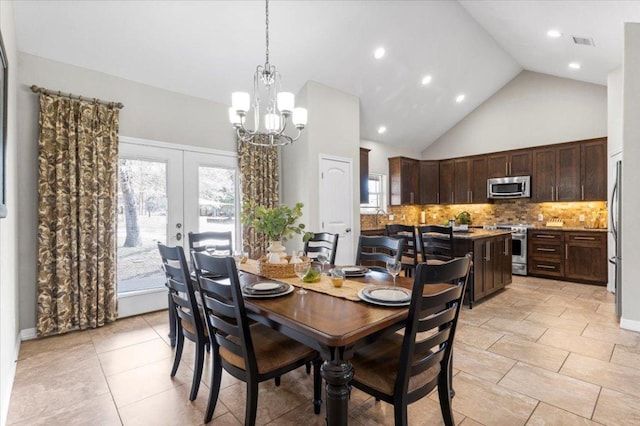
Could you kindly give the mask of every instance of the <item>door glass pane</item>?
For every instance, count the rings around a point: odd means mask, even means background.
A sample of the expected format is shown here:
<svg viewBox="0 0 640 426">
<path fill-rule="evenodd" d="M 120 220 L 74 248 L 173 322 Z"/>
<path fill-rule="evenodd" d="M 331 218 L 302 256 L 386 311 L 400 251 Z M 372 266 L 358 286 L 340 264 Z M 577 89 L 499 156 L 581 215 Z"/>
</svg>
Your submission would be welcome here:
<svg viewBox="0 0 640 426">
<path fill-rule="evenodd" d="M 164 287 L 164 275 L 160 268 L 160 259 L 157 246 L 158 241 L 166 244 L 167 214 L 167 189 L 166 166 L 164 162 L 122 158 L 119 160 L 117 253 L 118 257 L 117 272 L 118 284 L 117 293 L 121 293 Z"/>
<path fill-rule="evenodd" d="M 198 232 L 216 231 L 218 232 L 227 231 L 231 231 L 233 244 L 237 247 L 238 243 L 236 232 L 236 171 L 231 169 L 207 166 L 199 166 L 198 176 L 199 190 L 199 223 Z"/>
</svg>

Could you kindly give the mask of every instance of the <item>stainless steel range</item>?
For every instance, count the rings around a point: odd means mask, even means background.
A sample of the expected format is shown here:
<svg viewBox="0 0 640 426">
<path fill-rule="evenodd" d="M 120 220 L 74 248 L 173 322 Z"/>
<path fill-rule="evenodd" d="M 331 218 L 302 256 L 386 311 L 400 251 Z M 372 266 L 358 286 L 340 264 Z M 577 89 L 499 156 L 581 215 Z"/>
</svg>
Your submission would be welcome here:
<svg viewBox="0 0 640 426">
<path fill-rule="evenodd" d="M 527 230 L 533 225 L 523 224 L 514 225 L 506 224 L 501 225 L 497 225 L 496 228 L 499 229 L 511 230 L 512 234 L 512 274 L 517 275 L 527 275 Z"/>
</svg>

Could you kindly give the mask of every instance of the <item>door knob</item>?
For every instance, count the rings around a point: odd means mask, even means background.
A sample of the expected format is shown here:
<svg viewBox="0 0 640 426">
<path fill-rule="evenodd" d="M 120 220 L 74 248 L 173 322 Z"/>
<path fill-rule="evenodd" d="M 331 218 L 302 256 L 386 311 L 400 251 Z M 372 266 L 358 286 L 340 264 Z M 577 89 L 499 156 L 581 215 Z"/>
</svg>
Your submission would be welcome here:
<svg viewBox="0 0 640 426">
<path fill-rule="evenodd" d="M 176 240 L 179 241 L 182 239 L 182 233 L 178 232 L 176 235 Z"/>
<path fill-rule="evenodd" d="M 182 225 L 181 223 L 176 223 L 176 228 L 179 229 L 183 226 Z"/>
<path fill-rule="evenodd" d="M 345 231 L 347 233 L 349 233 L 353 230 L 350 228 L 346 228 Z"/>
</svg>

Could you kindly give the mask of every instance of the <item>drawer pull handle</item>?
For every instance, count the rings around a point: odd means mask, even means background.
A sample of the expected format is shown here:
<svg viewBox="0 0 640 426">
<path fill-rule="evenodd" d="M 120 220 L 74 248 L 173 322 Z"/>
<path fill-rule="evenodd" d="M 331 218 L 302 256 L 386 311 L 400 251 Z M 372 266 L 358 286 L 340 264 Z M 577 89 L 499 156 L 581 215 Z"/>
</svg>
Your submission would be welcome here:
<svg viewBox="0 0 640 426">
<path fill-rule="evenodd" d="M 577 240 L 588 240 L 592 241 L 595 240 L 595 237 L 587 237 L 579 236 L 575 236 L 574 239 Z"/>
<path fill-rule="evenodd" d="M 550 252 L 555 252 L 556 250 L 557 249 L 547 248 L 536 248 L 537 251 Z"/>
<path fill-rule="evenodd" d="M 539 234 L 535 236 L 535 238 L 539 238 L 554 239 L 557 237 L 554 235 Z"/>
<path fill-rule="evenodd" d="M 556 267 L 555 266 L 543 265 L 536 265 L 537 268 L 544 269 L 556 269 Z"/>
</svg>

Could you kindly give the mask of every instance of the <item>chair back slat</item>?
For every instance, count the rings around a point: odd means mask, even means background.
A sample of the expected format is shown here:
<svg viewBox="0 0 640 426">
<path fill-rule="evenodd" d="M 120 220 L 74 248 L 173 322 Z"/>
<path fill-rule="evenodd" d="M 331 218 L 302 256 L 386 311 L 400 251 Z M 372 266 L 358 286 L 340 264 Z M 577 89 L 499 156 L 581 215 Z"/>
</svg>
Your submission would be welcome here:
<svg viewBox="0 0 640 426">
<path fill-rule="evenodd" d="M 192 251 L 192 257 L 195 268 L 199 290 L 202 296 L 206 322 L 212 341 L 214 351 L 218 351 L 222 347 L 243 358 L 246 370 L 252 374 L 257 374 L 257 366 L 253 344 L 249 328 L 249 324 L 241 291 L 238 274 L 235 263 L 232 257 L 211 256 L 203 252 Z M 224 282 L 218 281 L 214 278 L 207 278 L 202 275 L 207 272 L 228 277 Z"/>
<path fill-rule="evenodd" d="M 337 251 L 337 247 L 339 235 L 324 232 L 322 233 L 315 233 L 311 239 L 305 242 L 304 249 L 306 256 L 312 259 L 316 259 L 319 254 L 325 254 L 328 258 L 330 264 L 334 265 Z"/>
<path fill-rule="evenodd" d="M 229 255 L 233 254 L 232 231 L 218 232 L 208 231 L 210 232 L 202 232 L 198 233 L 190 232 L 188 235 L 190 251 L 196 251 L 201 252 L 206 250 L 207 246 L 211 246 L 214 251 L 225 252 Z"/>
<path fill-rule="evenodd" d="M 189 271 L 186 258 L 183 250 L 181 246 L 171 247 L 158 243 L 158 247 L 162 261 L 162 267 L 165 272 L 166 280 L 166 285 L 170 292 L 173 305 L 170 309 L 175 309 L 178 320 L 178 324 L 193 338 L 200 337 L 204 339 L 205 326 L 201 317 L 193 283 L 189 275 Z M 182 325 L 183 320 L 191 325 L 190 329 L 195 331 L 196 337 Z"/>
<path fill-rule="evenodd" d="M 401 261 L 404 241 L 387 236 L 366 236 L 360 235 L 356 258 L 356 265 L 362 265 L 370 267 L 372 269 L 386 270 L 384 266 L 380 265 L 375 265 L 375 262 L 385 263 L 391 260 Z"/>
<path fill-rule="evenodd" d="M 385 226 L 387 236 L 393 237 L 404 241 L 402 252 L 402 263 L 414 267 L 418 262 L 418 252 L 416 244 L 416 230 L 414 226 L 397 224 L 391 224 Z"/>
<path fill-rule="evenodd" d="M 418 227 L 418 240 L 420 243 L 420 249 L 422 253 L 422 262 L 432 259 L 444 261 L 453 259 L 455 251 L 454 247 L 453 228 L 447 226 L 428 225 Z"/>
<path fill-rule="evenodd" d="M 424 262 L 417 265 L 412 294 L 400 358 L 400 365 L 394 389 L 394 394 L 407 394 L 410 378 L 415 376 L 440 363 L 440 371 L 448 371 L 455 330 L 471 264 L 471 254 L 467 254 L 464 258 L 457 258 L 441 264 L 428 264 Z M 423 295 L 424 287 L 429 284 L 456 283 L 456 287 L 450 287 L 434 295 Z M 412 391 L 412 395 L 422 395 L 426 393 L 429 382 Z"/>
</svg>

